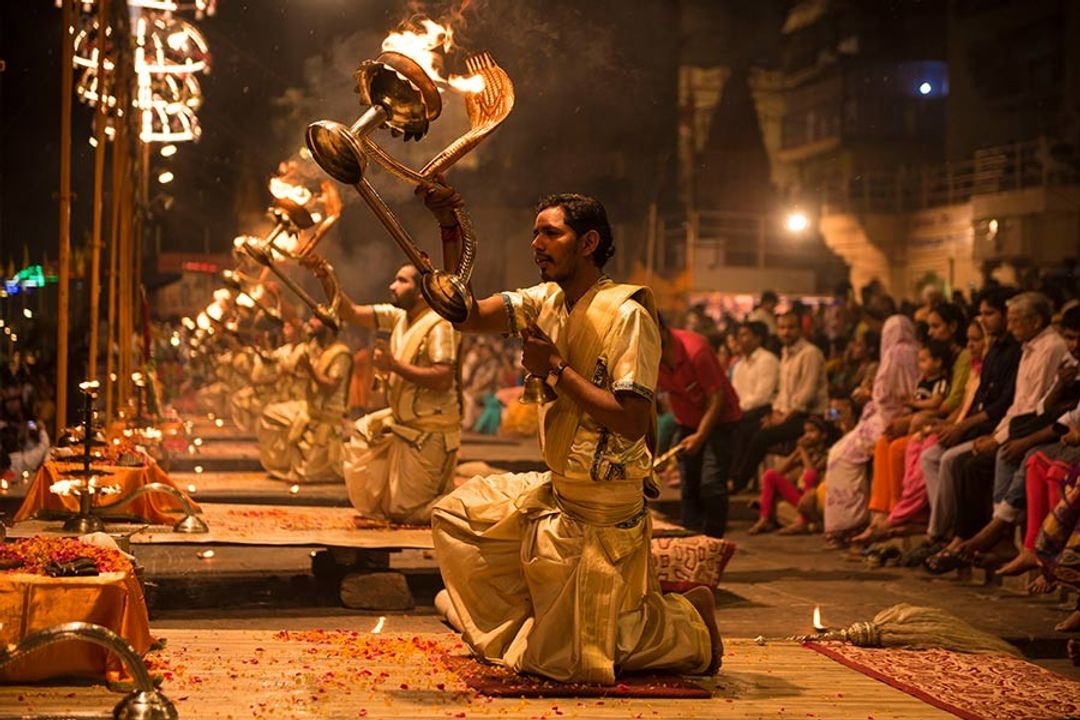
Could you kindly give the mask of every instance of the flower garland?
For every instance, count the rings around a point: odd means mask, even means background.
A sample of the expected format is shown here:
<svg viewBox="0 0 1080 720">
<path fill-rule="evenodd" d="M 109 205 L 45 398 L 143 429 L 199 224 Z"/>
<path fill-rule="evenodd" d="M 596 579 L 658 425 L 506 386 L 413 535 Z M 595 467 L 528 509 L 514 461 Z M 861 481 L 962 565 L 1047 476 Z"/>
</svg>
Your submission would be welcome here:
<svg viewBox="0 0 1080 720">
<path fill-rule="evenodd" d="M 130 560 L 120 551 L 87 544 L 75 538 L 34 536 L 30 538 L 22 539 L 0 547 L 0 561 L 21 561 L 21 566 L 1 572 L 45 575 L 47 566 L 51 563 L 64 563 L 80 558 L 88 558 L 94 562 L 99 573 L 114 572 L 130 572 L 132 568 Z"/>
</svg>

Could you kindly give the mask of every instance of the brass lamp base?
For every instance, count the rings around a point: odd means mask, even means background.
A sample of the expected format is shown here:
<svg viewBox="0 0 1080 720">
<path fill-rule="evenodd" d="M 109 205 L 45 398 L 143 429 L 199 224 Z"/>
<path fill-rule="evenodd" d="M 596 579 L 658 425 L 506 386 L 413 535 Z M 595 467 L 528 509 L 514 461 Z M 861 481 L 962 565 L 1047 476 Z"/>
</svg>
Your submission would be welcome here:
<svg viewBox="0 0 1080 720">
<path fill-rule="evenodd" d="M 209 532 L 209 526 L 198 516 L 189 514 L 179 520 L 173 527 L 173 532 L 189 534 L 200 534 Z"/>
<path fill-rule="evenodd" d="M 328 120 L 311 123 L 306 130 L 306 143 L 316 163 L 329 175 L 340 182 L 349 185 L 355 185 L 363 178 L 366 167 L 366 157 L 359 139 L 343 124 Z"/>
<path fill-rule="evenodd" d="M 106 528 L 104 522 L 98 516 L 78 514 L 65 521 L 62 529 L 67 532 L 77 532 L 81 534 L 85 534 L 102 531 Z"/>
<path fill-rule="evenodd" d="M 154 690 L 150 691 L 136 691 L 124 697 L 113 710 L 113 717 L 117 720 L 178 720 L 179 714 L 171 701 L 161 691 Z"/>
<path fill-rule="evenodd" d="M 437 314 L 455 324 L 464 322 L 468 318 L 473 302 L 473 297 L 469 288 L 456 275 L 440 270 L 435 270 L 430 273 L 423 274 L 421 281 L 421 291 L 426 301 Z"/>
</svg>

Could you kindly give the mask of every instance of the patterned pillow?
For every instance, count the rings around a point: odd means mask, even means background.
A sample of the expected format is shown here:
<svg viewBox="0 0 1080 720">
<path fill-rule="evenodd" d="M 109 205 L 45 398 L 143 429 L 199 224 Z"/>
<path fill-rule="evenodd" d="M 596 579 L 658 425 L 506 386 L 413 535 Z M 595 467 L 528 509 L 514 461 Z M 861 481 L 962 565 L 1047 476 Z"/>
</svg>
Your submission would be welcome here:
<svg viewBox="0 0 1080 720">
<path fill-rule="evenodd" d="M 712 589 L 718 588 L 725 568 L 735 551 L 736 545 L 731 541 L 699 535 L 669 537 L 653 537 L 651 549 L 661 588 L 666 592 L 684 592 L 696 586 L 702 586 Z"/>
</svg>

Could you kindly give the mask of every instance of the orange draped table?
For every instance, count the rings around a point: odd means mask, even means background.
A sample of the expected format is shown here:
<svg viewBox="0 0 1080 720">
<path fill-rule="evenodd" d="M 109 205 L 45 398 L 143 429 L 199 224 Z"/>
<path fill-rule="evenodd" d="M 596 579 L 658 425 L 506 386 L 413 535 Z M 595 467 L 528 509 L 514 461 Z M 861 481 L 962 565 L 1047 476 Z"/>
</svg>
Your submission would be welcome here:
<svg viewBox="0 0 1080 720">
<path fill-rule="evenodd" d="M 153 642 L 149 628 L 147 609 L 142 590 L 128 561 L 118 552 L 84 546 L 75 539 L 35 537 L 8 547 L 10 553 L 22 543 L 35 546 L 37 555 L 70 554 L 120 558 L 110 561 L 110 566 L 122 569 L 89 577 L 55 577 L 18 570 L 0 572 L 0 644 L 16 643 L 31 633 L 60 624 L 76 621 L 94 623 L 112 630 L 126 639 L 139 654 L 145 654 Z M 131 679 L 118 658 L 102 647 L 80 640 L 71 640 L 48 646 L 0 669 L 0 682 L 25 683 L 63 676 L 87 676 L 114 682 Z"/>
<path fill-rule="evenodd" d="M 41 512 L 78 512 L 80 499 L 74 494 L 60 495 L 49 491 L 52 485 L 63 478 L 64 472 L 83 467 L 80 463 L 70 463 L 60 459 L 47 461 L 38 471 L 14 520 L 18 522 L 32 518 Z M 113 474 L 100 476 L 98 480 L 98 486 L 117 486 L 120 492 L 114 496 L 96 492 L 93 505 L 95 509 L 107 512 L 110 504 L 128 495 L 139 487 L 156 482 L 178 487 L 152 458 L 147 458 L 145 465 L 133 467 L 98 464 L 92 465 L 92 469 L 106 471 Z M 165 493 L 147 493 L 118 509 L 117 514 L 137 517 L 150 524 L 170 524 L 177 519 L 169 513 L 182 512 L 182 506 L 178 499 Z M 194 511 L 199 512 L 198 505 L 191 501 Z"/>
</svg>

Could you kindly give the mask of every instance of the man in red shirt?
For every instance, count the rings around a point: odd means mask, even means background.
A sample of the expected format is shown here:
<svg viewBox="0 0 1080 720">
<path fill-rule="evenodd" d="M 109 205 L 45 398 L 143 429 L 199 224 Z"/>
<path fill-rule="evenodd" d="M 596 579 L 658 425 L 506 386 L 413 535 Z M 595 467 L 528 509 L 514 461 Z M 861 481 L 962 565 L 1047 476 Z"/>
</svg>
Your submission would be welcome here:
<svg viewBox="0 0 1080 720">
<path fill-rule="evenodd" d="M 728 513 L 727 478 L 731 462 L 731 438 L 735 425 L 741 418 L 738 396 L 720 365 L 714 351 L 705 337 L 694 332 L 669 328 L 661 319 L 660 328 L 662 350 L 658 388 L 668 393 L 671 408 L 677 422 L 679 443 L 683 450 L 679 459 L 682 499 L 682 524 L 686 527 L 713 537 L 724 537 Z"/>
</svg>

